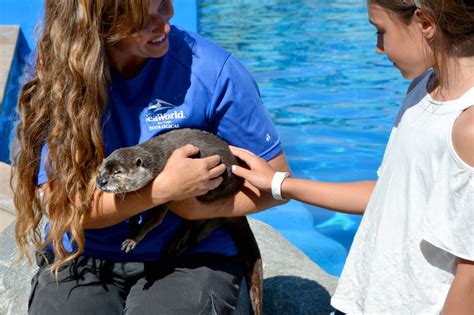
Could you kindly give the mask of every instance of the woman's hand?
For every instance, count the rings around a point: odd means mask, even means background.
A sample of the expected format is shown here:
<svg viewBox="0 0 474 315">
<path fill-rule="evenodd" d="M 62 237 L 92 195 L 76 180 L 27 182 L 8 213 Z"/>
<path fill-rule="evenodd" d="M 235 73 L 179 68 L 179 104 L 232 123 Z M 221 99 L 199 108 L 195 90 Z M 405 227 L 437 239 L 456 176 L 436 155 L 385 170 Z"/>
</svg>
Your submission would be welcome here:
<svg viewBox="0 0 474 315">
<path fill-rule="evenodd" d="M 276 171 L 267 161 L 259 157 L 253 153 L 247 150 L 240 148 L 229 146 L 232 153 L 237 157 L 243 161 L 248 165 L 250 169 L 247 169 L 240 166 L 233 166 L 232 170 L 234 174 L 245 179 L 253 185 L 259 189 L 266 191 L 270 191 L 272 179 Z"/>
<path fill-rule="evenodd" d="M 159 196 L 161 200 L 165 199 L 171 201 L 181 200 L 196 196 L 202 195 L 213 189 L 217 188 L 221 184 L 223 179 L 220 175 L 225 171 L 226 166 L 220 163 L 220 157 L 216 155 L 204 158 L 190 158 L 200 152 L 198 148 L 189 144 L 175 150 L 170 157 L 161 173 L 155 179 L 152 183 L 152 197 Z"/>
</svg>

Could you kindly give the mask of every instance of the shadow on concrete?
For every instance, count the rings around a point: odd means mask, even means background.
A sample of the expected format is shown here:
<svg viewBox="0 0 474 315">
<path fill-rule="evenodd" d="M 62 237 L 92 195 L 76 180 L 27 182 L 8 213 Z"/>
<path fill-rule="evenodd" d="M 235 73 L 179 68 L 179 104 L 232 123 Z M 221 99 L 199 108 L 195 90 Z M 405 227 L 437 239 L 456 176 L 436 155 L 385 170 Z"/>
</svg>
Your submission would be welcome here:
<svg viewBox="0 0 474 315">
<path fill-rule="evenodd" d="M 307 314 L 329 314 L 334 311 L 330 304 L 331 297 L 328 291 L 316 281 L 311 280 L 294 276 L 275 276 L 264 280 L 264 314 L 290 315 Z"/>
</svg>

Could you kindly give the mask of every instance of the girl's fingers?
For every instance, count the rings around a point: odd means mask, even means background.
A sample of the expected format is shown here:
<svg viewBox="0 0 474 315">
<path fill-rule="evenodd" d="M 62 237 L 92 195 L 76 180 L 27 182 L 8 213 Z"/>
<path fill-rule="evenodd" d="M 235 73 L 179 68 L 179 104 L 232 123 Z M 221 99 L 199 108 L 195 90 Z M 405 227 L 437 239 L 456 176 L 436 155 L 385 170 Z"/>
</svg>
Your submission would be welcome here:
<svg viewBox="0 0 474 315">
<path fill-rule="evenodd" d="M 239 154 L 246 154 L 251 156 L 255 156 L 255 154 L 250 151 L 243 148 L 233 146 L 229 145 L 229 148 L 234 155 Z"/>
<path fill-rule="evenodd" d="M 243 148 L 235 147 L 233 145 L 229 145 L 229 148 L 232 153 L 235 152 L 245 152 L 251 155 L 256 155 L 253 152 Z"/>
<path fill-rule="evenodd" d="M 236 175 L 243 178 L 248 180 L 250 175 L 251 175 L 251 171 L 240 166 L 236 165 L 232 165 L 232 172 Z"/>
<path fill-rule="evenodd" d="M 243 161 L 248 165 L 251 166 L 253 161 L 258 157 L 252 153 L 251 152 L 244 149 L 236 148 L 231 148 L 231 151 L 234 155 L 235 156 Z"/>
</svg>

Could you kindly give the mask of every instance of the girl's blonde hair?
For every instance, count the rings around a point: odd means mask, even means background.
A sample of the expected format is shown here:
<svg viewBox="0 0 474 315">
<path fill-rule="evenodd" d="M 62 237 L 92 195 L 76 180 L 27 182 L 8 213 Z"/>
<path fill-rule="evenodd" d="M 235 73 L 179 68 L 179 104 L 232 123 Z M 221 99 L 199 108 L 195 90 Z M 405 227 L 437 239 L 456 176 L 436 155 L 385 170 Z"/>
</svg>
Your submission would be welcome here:
<svg viewBox="0 0 474 315">
<path fill-rule="evenodd" d="M 109 66 L 106 54 L 106 46 L 115 44 L 122 39 L 141 29 L 146 25 L 148 16 L 148 0 L 45 0 L 45 14 L 37 47 L 35 76 L 21 89 L 18 106 L 20 122 L 16 132 L 17 138 L 13 151 L 11 184 L 14 192 L 14 203 L 18 212 L 15 233 L 21 256 L 26 255 L 30 258 L 29 243 L 42 252 L 48 245 L 52 247 L 57 261 L 50 267 L 56 271 L 62 265 L 76 258 L 84 249 L 83 219 L 91 209 L 95 187 L 94 178 L 97 167 L 104 157 L 101 120 L 107 100 L 108 88 L 110 81 Z M 42 201 L 37 181 L 42 149 L 46 144 L 48 149 L 45 161 L 49 199 Z M 74 253 L 68 253 L 63 244 L 64 233 L 69 233 L 75 249 Z M 42 239 L 41 222 L 44 217 L 49 221 L 49 232 L 46 239 Z"/>
</svg>

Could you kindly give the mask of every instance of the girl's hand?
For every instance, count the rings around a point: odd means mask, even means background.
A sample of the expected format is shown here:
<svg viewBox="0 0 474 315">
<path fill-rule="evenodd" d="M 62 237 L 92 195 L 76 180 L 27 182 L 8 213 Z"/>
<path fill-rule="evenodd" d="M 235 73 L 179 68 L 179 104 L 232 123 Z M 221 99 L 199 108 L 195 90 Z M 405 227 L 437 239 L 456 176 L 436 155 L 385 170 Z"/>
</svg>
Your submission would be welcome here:
<svg viewBox="0 0 474 315">
<path fill-rule="evenodd" d="M 175 150 L 170 157 L 161 173 L 156 177 L 152 183 L 152 197 L 158 196 L 165 200 L 172 201 L 181 200 L 196 196 L 202 195 L 213 189 L 217 188 L 224 179 L 219 176 L 225 171 L 226 166 L 220 162 L 220 157 L 216 155 L 204 158 L 190 158 L 199 152 L 198 148 L 189 144 Z"/>
<path fill-rule="evenodd" d="M 234 174 L 243 178 L 259 189 L 266 191 L 270 191 L 272 179 L 276 171 L 276 170 L 272 168 L 268 162 L 249 151 L 244 149 L 231 146 L 229 146 L 232 153 L 237 157 L 243 161 L 248 165 L 250 169 L 247 169 L 236 165 L 232 167 L 233 172 Z"/>
</svg>

